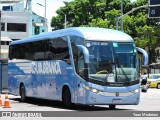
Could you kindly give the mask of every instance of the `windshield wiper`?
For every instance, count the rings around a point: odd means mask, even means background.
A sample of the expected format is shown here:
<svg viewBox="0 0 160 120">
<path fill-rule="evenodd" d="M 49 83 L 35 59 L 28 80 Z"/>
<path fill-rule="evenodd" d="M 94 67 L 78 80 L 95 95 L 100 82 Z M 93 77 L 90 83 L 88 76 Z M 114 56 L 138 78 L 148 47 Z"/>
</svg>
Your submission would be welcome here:
<svg viewBox="0 0 160 120">
<path fill-rule="evenodd" d="M 129 81 L 130 81 L 124 70 L 122 65 L 120 65 L 120 67 L 122 71 L 122 72 L 129 83 Z"/>
<path fill-rule="evenodd" d="M 130 81 L 124 70 L 122 65 L 119 65 L 119 61 L 117 57 L 115 63 L 116 65 L 114 66 L 118 65 L 116 66 L 120 66 L 120 68 L 123 74 L 127 80 L 128 83 Z M 116 72 L 117 72 L 117 71 L 116 70 Z M 116 76 L 117 76 L 117 75 L 116 74 Z"/>
</svg>

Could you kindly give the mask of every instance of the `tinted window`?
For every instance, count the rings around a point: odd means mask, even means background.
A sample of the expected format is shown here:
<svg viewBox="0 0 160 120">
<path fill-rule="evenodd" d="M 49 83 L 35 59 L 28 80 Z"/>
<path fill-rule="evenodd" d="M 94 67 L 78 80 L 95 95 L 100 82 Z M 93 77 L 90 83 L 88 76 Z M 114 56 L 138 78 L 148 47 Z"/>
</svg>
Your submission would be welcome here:
<svg viewBox="0 0 160 120">
<path fill-rule="evenodd" d="M 12 59 L 19 59 L 24 60 L 22 59 L 29 60 L 43 60 L 45 59 L 45 55 L 46 49 L 45 51 L 46 46 L 45 48 L 46 44 L 45 45 L 46 41 L 35 41 L 37 42 L 33 42 L 21 44 L 10 46 L 9 50 L 10 48 L 9 58 Z"/>
<path fill-rule="evenodd" d="M 46 41 L 39 41 L 31 43 L 31 45 L 29 45 L 28 51 L 31 47 L 33 50 L 28 52 L 31 54 L 33 53 L 33 60 L 45 60 L 46 48 Z"/>
<path fill-rule="evenodd" d="M 10 41 L 1 41 L 1 45 L 9 45 Z"/>
<path fill-rule="evenodd" d="M 15 52 L 16 54 L 16 46 L 14 45 L 13 47 L 13 45 L 9 47 L 9 59 L 11 60 L 15 58 L 16 58 Z"/>
<path fill-rule="evenodd" d="M 70 39 L 71 43 L 75 43 L 77 45 L 84 45 L 84 38 L 83 38 L 76 36 L 70 36 Z"/>
<path fill-rule="evenodd" d="M 62 38 L 57 38 L 49 40 L 47 44 L 47 56 L 46 56 L 48 60 L 63 60 L 67 62 L 69 62 L 70 58 L 69 57 L 69 53 L 68 44 L 66 40 L 64 39 L 66 38 L 64 38 L 60 37 Z"/>
<path fill-rule="evenodd" d="M 12 60 L 12 59 L 31 60 L 37 61 L 42 60 L 62 60 L 68 63 L 70 63 L 70 61 L 68 45 L 67 40 L 66 42 L 65 38 L 54 38 L 56 39 L 48 40 L 44 40 L 32 42 L 22 44 L 14 45 L 10 46 L 9 55 L 9 59 Z"/>
<path fill-rule="evenodd" d="M 14 32 L 26 32 L 26 24 L 20 23 L 7 23 L 7 31 Z"/>
</svg>

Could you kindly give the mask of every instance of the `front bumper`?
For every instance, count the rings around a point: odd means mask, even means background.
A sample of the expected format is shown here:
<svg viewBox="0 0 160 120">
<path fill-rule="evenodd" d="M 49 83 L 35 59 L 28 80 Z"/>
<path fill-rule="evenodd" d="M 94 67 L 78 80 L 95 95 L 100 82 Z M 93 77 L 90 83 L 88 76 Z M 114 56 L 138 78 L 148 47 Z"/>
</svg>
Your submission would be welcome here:
<svg viewBox="0 0 160 120">
<path fill-rule="evenodd" d="M 139 104 L 140 98 L 140 92 L 130 95 L 128 93 L 128 96 L 123 96 L 121 93 L 112 93 L 116 96 L 107 96 L 102 95 L 90 92 L 88 95 L 87 100 L 87 104 L 92 105 L 92 104 L 97 105 L 113 105 L 111 104 L 116 105 L 135 105 Z M 119 94 L 119 96 L 117 96 L 115 95 L 117 94 Z"/>
</svg>

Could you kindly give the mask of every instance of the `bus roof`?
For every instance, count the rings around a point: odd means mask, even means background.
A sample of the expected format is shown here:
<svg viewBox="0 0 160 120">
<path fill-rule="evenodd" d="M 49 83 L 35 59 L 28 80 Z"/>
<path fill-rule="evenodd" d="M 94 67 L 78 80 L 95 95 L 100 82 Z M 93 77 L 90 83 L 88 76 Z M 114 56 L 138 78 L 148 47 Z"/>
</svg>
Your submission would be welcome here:
<svg viewBox="0 0 160 120">
<path fill-rule="evenodd" d="M 86 39 L 87 40 L 105 41 L 107 40 L 108 41 L 127 42 L 133 42 L 133 41 L 132 37 L 127 34 L 120 31 L 115 30 L 111 29 L 102 28 L 94 27 L 74 27 L 70 28 L 62 29 L 50 32 L 44 33 L 28 38 L 24 39 L 11 42 L 10 45 L 14 44 L 18 44 L 23 43 L 34 41 L 41 40 L 49 38 L 60 37 L 64 36 L 73 35 L 79 36 Z"/>
</svg>

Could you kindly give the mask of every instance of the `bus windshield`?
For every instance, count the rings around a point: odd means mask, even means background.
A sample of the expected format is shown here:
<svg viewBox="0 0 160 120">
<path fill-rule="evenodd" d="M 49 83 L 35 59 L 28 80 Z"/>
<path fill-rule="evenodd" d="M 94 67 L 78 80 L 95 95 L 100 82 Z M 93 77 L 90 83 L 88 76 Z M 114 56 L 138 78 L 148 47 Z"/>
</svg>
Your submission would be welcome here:
<svg viewBox="0 0 160 120">
<path fill-rule="evenodd" d="M 134 81 L 139 79 L 138 78 L 139 73 L 137 72 L 139 68 L 138 65 L 138 60 L 136 52 L 136 48 L 133 43 L 126 43 L 110 42 L 90 41 L 86 41 L 86 47 L 88 48 L 90 57 L 89 68 L 89 79 L 91 79 L 97 81 L 113 83 L 122 83 Z"/>
</svg>

